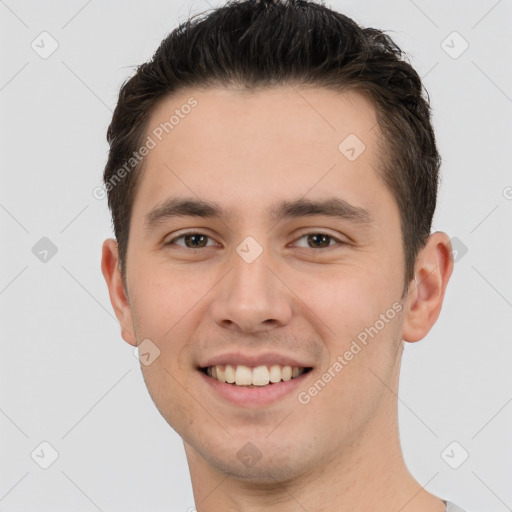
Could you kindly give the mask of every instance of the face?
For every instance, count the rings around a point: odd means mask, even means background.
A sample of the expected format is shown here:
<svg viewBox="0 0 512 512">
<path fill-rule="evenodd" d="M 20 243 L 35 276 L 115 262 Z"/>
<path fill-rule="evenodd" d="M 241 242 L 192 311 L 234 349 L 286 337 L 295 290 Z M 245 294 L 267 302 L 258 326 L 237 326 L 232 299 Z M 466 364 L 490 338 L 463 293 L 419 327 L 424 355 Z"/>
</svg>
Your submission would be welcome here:
<svg viewBox="0 0 512 512">
<path fill-rule="evenodd" d="M 388 387 L 396 384 L 402 345 L 404 266 L 399 212 L 395 200 L 376 171 L 382 163 L 378 151 L 379 129 L 372 104 L 358 93 L 284 87 L 250 93 L 224 89 L 186 90 L 164 100 L 150 118 L 148 133 L 157 143 L 147 156 L 134 202 L 127 253 L 127 303 L 120 317 L 126 342 L 143 345 L 147 364 L 140 364 L 148 390 L 163 417 L 183 437 L 188 455 L 225 473 L 253 481 L 290 477 L 320 469 L 342 452 L 348 452 L 367 431 L 384 423 L 391 406 Z M 196 103 L 159 141 L 152 132 L 193 97 Z M 236 383 L 220 382 L 224 377 L 231 381 L 232 364 Z"/>
</svg>

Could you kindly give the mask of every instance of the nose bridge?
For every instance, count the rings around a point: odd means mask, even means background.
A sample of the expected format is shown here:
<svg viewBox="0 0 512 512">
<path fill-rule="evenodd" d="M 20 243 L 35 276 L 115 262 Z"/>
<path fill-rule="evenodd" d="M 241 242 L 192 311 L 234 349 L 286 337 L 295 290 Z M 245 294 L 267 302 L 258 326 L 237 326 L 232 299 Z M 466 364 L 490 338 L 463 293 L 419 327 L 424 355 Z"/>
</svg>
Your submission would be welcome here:
<svg viewBox="0 0 512 512">
<path fill-rule="evenodd" d="M 270 256 L 268 251 L 262 251 L 261 254 L 253 259 L 252 248 L 244 255 L 242 245 L 237 248 L 236 255 L 233 255 L 232 289 L 240 298 L 245 300 L 254 296 L 267 292 L 269 294 L 272 286 L 269 282 L 272 276 L 271 272 L 267 268 L 270 264 Z"/>
<path fill-rule="evenodd" d="M 288 322 L 291 312 L 291 305 L 285 289 L 269 268 L 272 268 L 272 259 L 270 251 L 252 237 L 248 237 L 236 248 L 231 257 L 231 270 L 214 300 L 213 309 L 216 322 L 226 327 L 236 325 L 241 329 L 248 331 L 268 329 L 269 324 L 275 325 L 282 325 Z"/>
</svg>

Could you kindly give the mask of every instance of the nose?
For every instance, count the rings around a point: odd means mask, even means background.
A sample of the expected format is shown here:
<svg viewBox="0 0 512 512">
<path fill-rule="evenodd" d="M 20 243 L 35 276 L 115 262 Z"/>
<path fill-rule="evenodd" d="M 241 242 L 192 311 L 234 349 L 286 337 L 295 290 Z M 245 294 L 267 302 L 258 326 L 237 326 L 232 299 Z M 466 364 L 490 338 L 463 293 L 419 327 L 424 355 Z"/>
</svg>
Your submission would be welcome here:
<svg viewBox="0 0 512 512">
<path fill-rule="evenodd" d="M 251 262 L 246 262 L 235 250 L 232 259 L 232 269 L 216 288 L 216 294 L 211 304 L 211 312 L 216 323 L 224 328 L 242 331 L 248 333 L 254 333 L 271 330 L 288 324 L 292 315 L 292 295 L 282 281 L 277 277 L 278 273 L 272 266 L 268 252 L 264 250 L 258 258 Z"/>
</svg>

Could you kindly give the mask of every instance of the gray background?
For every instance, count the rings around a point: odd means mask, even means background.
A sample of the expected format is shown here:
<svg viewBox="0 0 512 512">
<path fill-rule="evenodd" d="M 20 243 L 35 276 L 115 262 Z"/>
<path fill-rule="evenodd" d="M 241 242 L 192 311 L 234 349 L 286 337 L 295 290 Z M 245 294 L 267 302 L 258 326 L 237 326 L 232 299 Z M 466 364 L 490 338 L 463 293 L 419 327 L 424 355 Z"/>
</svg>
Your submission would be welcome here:
<svg viewBox="0 0 512 512">
<path fill-rule="evenodd" d="M 99 185 L 108 150 L 105 134 L 121 83 L 137 65 L 150 58 L 163 37 L 188 15 L 210 8 L 207 2 L 189 0 L 136 2 L 0 0 L 0 106 L 1 110 L 0 269 L 1 342 L 0 377 L 0 511 L 185 511 L 194 505 L 182 441 L 160 416 L 147 393 L 133 349 L 122 340 L 100 269 L 101 242 L 112 234 L 107 202 L 93 197 L 93 189 Z M 431 95 L 436 131 L 443 160 L 443 180 L 434 227 L 456 237 L 457 261 L 440 319 L 424 341 L 406 345 L 399 399 L 399 418 L 405 459 L 412 473 L 430 492 L 454 501 L 469 512 L 512 511 L 512 389 L 510 321 L 512 317 L 512 194 L 511 151 L 512 105 L 511 38 L 512 6 L 510 0 L 460 1 L 339 1 L 328 4 L 364 25 L 390 30 L 390 34 L 409 55 Z M 45 59 L 40 54 L 51 50 L 52 39 L 59 43 L 56 51 Z M 52 463 L 52 448 L 59 456 L 46 470 L 40 466 Z"/>
</svg>

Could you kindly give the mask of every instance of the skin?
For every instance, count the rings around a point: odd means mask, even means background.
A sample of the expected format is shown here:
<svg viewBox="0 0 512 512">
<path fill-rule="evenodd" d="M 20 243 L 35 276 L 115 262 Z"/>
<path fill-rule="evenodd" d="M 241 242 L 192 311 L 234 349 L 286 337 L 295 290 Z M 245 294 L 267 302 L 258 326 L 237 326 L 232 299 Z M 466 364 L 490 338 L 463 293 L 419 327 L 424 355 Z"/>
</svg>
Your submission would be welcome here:
<svg viewBox="0 0 512 512">
<path fill-rule="evenodd" d="M 319 511 L 340 510 L 386 512 L 444 512 L 445 502 L 422 489 L 405 466 L 399 442 L 397 400 L 400 365 L 404 342 L 420 341 L 436 322 L 453 266 L 449 236 L 440 232 L 433 233 L 417 258 L 415 278 L 403 297 L 404 260 L 398 206 L 376 170 L 379 166 L 378 142 L 380 135 L 373 106 L 361 93 L 284 86 L 250 93 L 226 88 L 183 90 L 161 103 L 151 116 L 148 133 L 193 96 L 199 103 L 146 157 L 146 166 L 134 201 L 127 255 L 127 286 L 122 285 L 115 239 L 103 243 L 102 269 L 125 342 L 135 346 L 148 337 L 161 351 L 154 363 L 140 366 L 151 397 L 167 422 L 183 437 L 197 511 Z M 365 329 L 398 302 L 403 308 L 308 404 L 301 404 L 294 392 L 269 405 L 252 407 L 236 406 L 218 397 L 205 383 L 197 368 L 204 359 L 232 350 L 255 353 L 273 350 L 308 362 L 313 367 L 298 391 L 307 391 Z M 368 211 L 374 223 L 364 224 L 318 215 L 274 221 L 269 215 L 270 208 L 279 201 L 306 198 L 314 200 L 336 196 Z M 217 202 L 234 213 L 226 218 L 172 217 L 150 231 L 144 230 L 144 217 L 168 197 L 190 197 Z M 337 148 L 351 132 L 364 142 L 366 149 L 355 161 L 349 161 Z M 235 250 L 247 236 L 253 236 L 264 252 L 249 264 Z M 261 452 L 261 459 L 250 468 L 241 463 L 236 453 L 249 441 Z M 176 239 L 188 228 L 210 237 L 206 247 L 186 248 L 186 239 Z M 326 248 L 304 235 L 317 233 L 330 234 Z"/>
</svg>

